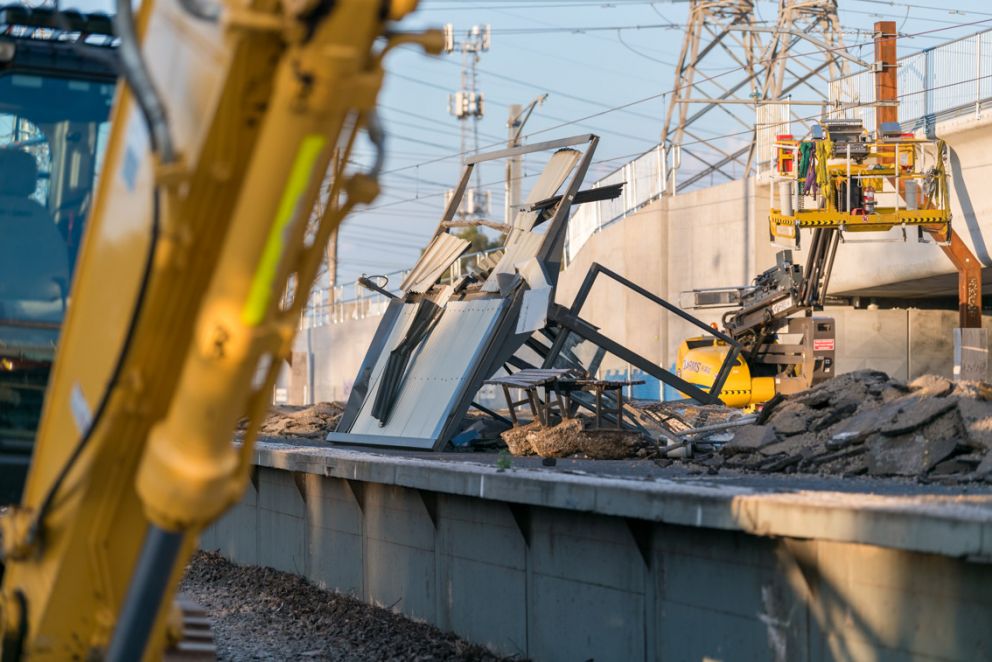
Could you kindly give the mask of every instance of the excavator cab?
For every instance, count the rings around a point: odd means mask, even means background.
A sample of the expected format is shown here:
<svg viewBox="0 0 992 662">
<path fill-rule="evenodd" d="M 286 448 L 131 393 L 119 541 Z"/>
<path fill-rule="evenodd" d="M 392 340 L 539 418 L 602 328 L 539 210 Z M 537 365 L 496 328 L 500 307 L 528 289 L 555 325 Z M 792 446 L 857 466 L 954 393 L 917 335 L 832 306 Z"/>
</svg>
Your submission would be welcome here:
<svg viewBox="0 0 992 662">
<path fill-rule="evenodd" d="M 109 16 L 10 6 L 0 8 L 0 505 L 18 501 L 23 487 L 61 326 L 69 301 L 69 288 L 99 173 L 116 83 L 114 61 L 116 45 Z"/>
</svg>

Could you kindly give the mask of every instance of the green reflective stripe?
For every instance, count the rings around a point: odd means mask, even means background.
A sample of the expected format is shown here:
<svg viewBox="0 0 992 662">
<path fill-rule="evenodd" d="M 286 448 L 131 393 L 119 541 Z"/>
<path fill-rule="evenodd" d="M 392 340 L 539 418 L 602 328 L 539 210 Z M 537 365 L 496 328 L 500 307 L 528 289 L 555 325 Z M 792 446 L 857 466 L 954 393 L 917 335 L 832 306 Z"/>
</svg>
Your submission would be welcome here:
<svg viewBox="0 0 992 662">
<path fill-rule="evenodd" d="M 272 226 L 257 269 L 253 278 L 249 295 L 241 314 L 242 320 L 247 325 L 256 326 L 264 320 L 271 297 L 278 266 L 284 250 L 284 238 L 287 227 L 295 216 L 300 199 L 307 189 L 315 163 L 326 142 L 325 137 L 320 135 L 308 135 L 303 139 L 289 175 L 277 212 L 275 221 Z"/>
</svg>

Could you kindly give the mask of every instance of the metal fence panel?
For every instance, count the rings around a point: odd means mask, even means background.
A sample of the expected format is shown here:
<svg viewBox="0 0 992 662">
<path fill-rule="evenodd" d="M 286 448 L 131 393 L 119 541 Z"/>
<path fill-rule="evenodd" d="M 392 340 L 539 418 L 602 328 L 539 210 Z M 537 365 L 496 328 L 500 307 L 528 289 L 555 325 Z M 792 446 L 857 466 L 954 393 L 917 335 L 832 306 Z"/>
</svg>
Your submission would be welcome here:
<svg viewBox="0 0 992 662">
<path fill-rule="evenodd" d="M 932 130 L 938 120 L 973 113 L 980 114 L 983 102 L 992 97 L 992 31 L 987 31 L 940 45 L 900 59 L 897 73 L 900 123 L 908 132 L 923 128 Z M 830 112 L 831 117 L 861 118 L 866 127 L 873 128 L 875 124 L 874 91 L 875 76 L 873 72 L 862 72 L 830 82 L 830 102 L 847 106 Z"/>
<path fill-rule="evenodd" d="M 615 199 L 579 205 L 573 213 L 569 221 L 565 254 L 565 260 L 568 264 L 593 234 L 657 199 L 665 192 L 666 172 L 663 150 L 659 145 L 593 183 L 590 188 L 596 188 L 624 182 L 623 194 Z"/>
</svg>

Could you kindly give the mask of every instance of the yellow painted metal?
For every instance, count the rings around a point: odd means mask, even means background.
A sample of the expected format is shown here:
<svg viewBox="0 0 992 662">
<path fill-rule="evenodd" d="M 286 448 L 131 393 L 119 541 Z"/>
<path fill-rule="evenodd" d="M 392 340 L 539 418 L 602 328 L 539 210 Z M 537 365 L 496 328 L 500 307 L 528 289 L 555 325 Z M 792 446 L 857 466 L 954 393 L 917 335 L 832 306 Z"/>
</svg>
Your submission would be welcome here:
<svg viewBox="0 0 992 662">
<path fill-rule="evenodd" d="M 381 0 L 335 0 L 327 14 L 302 16 L 274 0 L 231 1 L 217 24 L 196 20 L 172 3 L 144 0 L 137 22 L 152 77 L 163 94 L 181 161 L 164 168 L 156 162 L 138 109 L 127 89 L 118 91 L 104 166 L 82 250 L 22 504 L 0 518 L 6 559 L 0 604 L 6 644 L 26 627 L 23 660 L 58 660 L 99 658 L 111 635 L 148 523 L 186 534 L 180 560 L 172 570 L 171 595 L 200 530 L 239 498 L 249 477 L 251 449 L 280 364 L 288 355 L 296 322 L 331 232 L 355 204 L 370 202 L 379 191 L 374 179 L 330 163 L 345 164 L 356 134 L 373 111 L 383 75 L 378 39 L 385 31 Z M 146 659 L 159 659 L 165 642 L 168 605 L 162 605 Z M 251 423 L 241 448 L 230 442 L 237 420 L 248 413 Z M 320 183 L 329 169 L 332 179 L 330 202 L 317 214 Z M 391 10 L 397 16 L 411 9 L 413 2 L 396 0 Z M 422 38 L 427 50 L 436 50 L 437 33 Z M 155 217 L 161 226 L 150 259 Z M 394 41 L 419 41 L 406 32 Z M 269 238 L 280 227 L 276 248 Z M 53 493 L 43 519 L 40 510 Z"/>
<path fill-rule="evenodd" d="M 272 226 L 257 269 L 253 278 L 248 298 L 242 312 L 242 321 L 249 326 L 256 326 L 264 320 L 273 292 L 279 261 L 285 249 L 284 235 L 290 222 L 294 220 L 300 200 L 313 176 L 314 166 L 326 143 L 324 136 L 317 134 L 305 136 L 293 164 L 279 204 L 275 222 Z"/>
<path fill-rule="evenodd" d="M 902 226 L 922 226 L 944 232 L 949 228 L 951 220 L 947 175 L 943 161 L 945 149 L 943 141 L 905 138 L 897 141 L 867 141 L 867 154 L 856 161 L 831 157 L 831 143 L 829 138 L 816 142 L 816 164 L 817 182 L 822 188 L 815 208 L 795 209 L 793 214 L 785 215 L 779 207 L 771 207 L 769 214 L 769 229 L 772 239 L 783 239 L 794 242 L 802 228 L 832 228 L 855 232 L 879 232 Z M 913 180 L 922 188 L 925 181 L 930 180 L 935 184 L 932 195 L 918 202 L 918 210 L 901 207 L 877 207 L 872 214 L 862 210 L 855 213 L 838 209 L 833 196 L 840 184 L 856 178 L 880 192 L 886 183 L 897 199 L 905 194 L 905 182 Z M 930 150 L 935 154 L 931 168 L 924 172 L 924 162 L 916 157 L 916 149 Z M 774 182 L 791 180 L 798 185 L 798 173 L 788 173 Z M 783 141 L 784 146 L 794 149 L 799 145 L 798 141 Z M 903 158 L 907 154 L 913 158 Z"/>
<path fill-rule="evenodd" d="M 936 225 L 945 224 L 950 221 L 950 211 L 935 209 L 909 210 L 879 209 L 877 213 L 867 215 L 825 210 L 813 210 L 787 216 L 774 208 L 770 210 L 769 217 L 773 235 L 793 238 L 790 228 L 839 228 L 848 231 L 885 231 L 898 226 Z"/>
<path fill-rule="evenodd" d="M 729 345 L 721 341 L 700 337 L 685 339 L 680 345 L 677 355 L 676 372 L 679 377 L 705 390 L 711 389 L 718 374 L 731 349 Z M 775 395 L 774 377 L 752 377 L 750 368 L 742 356 L 738 356 L 736 362 L 732 367 L 719 396 L 720 400 L 727 406 L 741 408 L 751 407 L 769 400 Z"/>
</svg>

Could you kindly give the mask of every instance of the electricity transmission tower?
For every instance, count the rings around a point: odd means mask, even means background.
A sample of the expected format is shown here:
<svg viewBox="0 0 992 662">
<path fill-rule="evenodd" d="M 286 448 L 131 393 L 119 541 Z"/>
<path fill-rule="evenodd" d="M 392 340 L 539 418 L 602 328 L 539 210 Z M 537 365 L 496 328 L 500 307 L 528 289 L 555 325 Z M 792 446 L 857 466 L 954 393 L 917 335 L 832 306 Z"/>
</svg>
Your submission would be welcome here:
<svg viewBox="0 0 992 662">
<path fill-rule="evenodd" d="M 661 139 L 669 164 L 668 193 L 705 181 L 717 182 L 747 176 L 769 156 L 758 152 L 762 125 L 772 134 L 789 133 L 790 123 L 808 126 L 809 117 L 827 109 L 829 81 L 846 73 L 846 63 L 867 64 L 845 52 L 837 12 L 837 0 L 779 0 L 775 23 L 761 21 L 754 12 L 754 0 L 692 0 L 685 34 L 675 73 L 675 82 L 667 104 Z"/>
<path fill-rule="evenodd" d="M 449 96 L 448 111 L 459 120 L 461 131 L 460 148 L 463 164 L 469 153 L 479 151 L 478 123 L 484 115 L 484 94 L 477 89 L 477 65 L 480 53 L 489 50 L 491 39 L 491 29 L 489 25 L 474 25 L 467 32 L 466 36 L 460 40 L 455 39 L 453 26 L 448 23 L 445 27 L 445 52 L 451 53 L 459 50 L 462 54 L 461 89 Z M 489 214 L 491 206 L 490 192 L 483 189 L 481 178 L 481 168 L 477 165 L 475 169 L 476 180 L 475 187 L 467 191 L 458 210 L 458 216 L 462 218 L 482 218 Z M 452 189 L 446 197 L 445 205 L 453 194 Z"/>
</svg>

